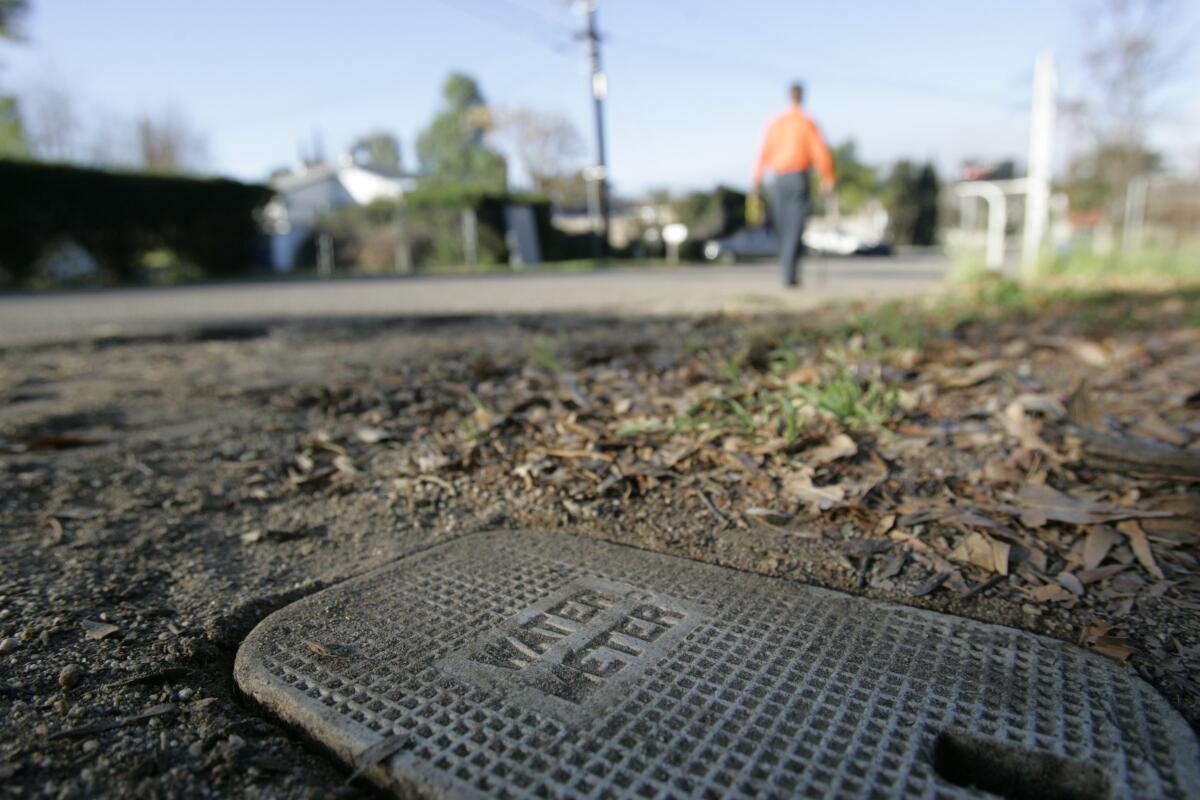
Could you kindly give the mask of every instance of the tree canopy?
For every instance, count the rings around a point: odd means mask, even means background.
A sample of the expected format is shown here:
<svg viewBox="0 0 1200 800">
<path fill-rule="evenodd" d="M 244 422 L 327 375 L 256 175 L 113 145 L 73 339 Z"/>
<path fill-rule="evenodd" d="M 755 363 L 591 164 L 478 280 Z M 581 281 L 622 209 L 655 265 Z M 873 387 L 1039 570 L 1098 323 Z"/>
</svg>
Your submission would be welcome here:
<svg viewBox="0 0 1200 800">
<path fill-rule="evenodd" d="M 0 157 L 11 157 L 24 155 L 26 151 L 24 136 L 16 100 L 10 96 L 0 95 Z M 0 39 L 14 39 L 18 37 L 17 22 L 28 10 L 28 0 L 0 0 Z"/>
<path fill-rule="evenodd" d="M 507 170 L 503 156 L 485 144 L 485 136 L 493 123 L 478 83 L 471 77 L 461 73 L 452 73 L 443 85 L 443 105 L 428 127 L 417 139 L 416 150 L 421 169 L 432 182 L 450 182 L 488 191 L 504 191 L 507 186 Z"/>
<path fill-rule="evenodd" d="M 938 201 L 940 182 L 932 162 L 920 165 L 908 160 L 901 160 L 895 164 L 883 185 L 884 202 L 889 214 L 889 225 L 893 239 L 897 244 L 931 245 L 936 243 L 938 222 Z"/>
<path fill-rule="evenodd" d="M 401 146 L 399 140 L 394 134 L 384 131 L 377 131 L 360 136 L 351 146 L 350 150 L 351 156 L 356 164 L 393 172 L 399 172 L 402 168 Z"/>
<path fill-rule="evenodd" d="M 29 7 L 28 0 L 0 0 L 0 38 L 16 38 L 18 34 L 17 23 L 22 16 L 27 12 Z"/>
<path fill-rule="evenodd" d="M 585 200 L 585 190 L 580 179 L 581 158 L 587 152 L 582 137 L 571 121 L 564 116 L 521 107 L 493 109 L 491 115 L 496 134 L 511 147 L 535 190 L 561 204 Z"/>
<path fill-rule="evenodd" d="M 832 149 L 837 175 L 837 193 L 841 209 L 849 213 L 857 211 L 871 198 L 878 194 L 878 180 L 876 168 L 861 161 L 858 155 L 856 142 L 850 139 Z"/>
</svg>

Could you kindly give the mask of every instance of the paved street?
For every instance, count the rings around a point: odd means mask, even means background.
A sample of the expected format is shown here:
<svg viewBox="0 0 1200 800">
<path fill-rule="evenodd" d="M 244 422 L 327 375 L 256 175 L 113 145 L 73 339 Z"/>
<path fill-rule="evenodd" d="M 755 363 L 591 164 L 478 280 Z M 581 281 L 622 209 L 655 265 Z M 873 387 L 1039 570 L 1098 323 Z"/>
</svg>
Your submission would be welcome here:
<svg viewBox="0 0 1200 800">
<path fill-rule="evenodd" d="M 577 273 L 544 272 L 344 279 L 316 281 L 241 283 L 185 287 L 143 288 L 0 296 L 0 346 L 96 336 L 153 333 L 179 327 L 243 322 L 422 315 L 561 312 L 645 314 L 650 315 L 738 310 L 792 310 L 835 299 L 878 298 L 912 295 L 928 290 L 943 277 L 947 261 L 939 254 L 913 252 L 886 258 L 811 259 L 806 266 L 804 290 L 786 292 L 780 287 L 776 266 L 767 264 L 643 269 L 623 267 Z"/>
</svg>

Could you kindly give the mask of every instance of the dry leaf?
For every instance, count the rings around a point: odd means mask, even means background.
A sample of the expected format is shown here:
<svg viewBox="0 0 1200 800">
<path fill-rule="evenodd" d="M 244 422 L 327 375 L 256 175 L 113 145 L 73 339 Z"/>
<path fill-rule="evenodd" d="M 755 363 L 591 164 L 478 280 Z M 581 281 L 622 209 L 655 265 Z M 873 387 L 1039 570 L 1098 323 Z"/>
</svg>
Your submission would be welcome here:
<svg viewBox="0 0 1200 800">
<path fill-rule="evenodd" d="M 1107 427 L 1103 414 L 1093 399 L 1089 383 L 1085 380 L 1081 382 L 1068 398 L 1066 404 L 1068 421 L 1077 425 L 1100 430 Z"/>
<path fill-rule="evenodd" d="M 1089 648 L 1107 657 L 1123 662 L 1129 658 L 1136 650 L 1126 644 L 1127 640 L 1116 637 L 1102 636 L 1089 645 Z"/>
<path fill-rule="evenodd" d="M 1101 368 L 1107 367 L 1110 362 L 1110 356 L 1104 348 L 1095 343 L 1080 339 L 1073 339 L 1068 342 L 1065 349 L 1090 366 Z"/>
<path fill-rule="evenodd" d="M 788 498 L 797 500 L 819 510 L 826 510 L 839 504 L 846 498 L 846 491 L 838 485 L 816 486 L 812 483 L 812 469 L 807 467 L 796 471 L 783 482 L 782 491 Z"/>
<path fill-rule="evenodd" d="M 1108 634 L 1114 626 L 1094 617 L 1091 622 L 1081 635 L 1080 643 L 1106 656 L 1119 661 L 1125 661 L 1135 650 L 1127 644 L 1127 639 Z"/>
<path fill-rule="evenodd" d="M 1003 575 L 1007 575 L 1010 550 L 1010 546 L 1006 543 L 993 539 L 982 533 L 975 532 L 969 535 L 947 556 L 952 560 L 964 563 L 970 563 L 983 569 Z"/>
<path fill-rule="evenodd" d="M 1043 452 L 1056 457 L 1055 450 L 1040 437 L 1037 423 L 1027 415 L 1023 406 L 1018 402 L 1014 401 L 1005 408 L 1003 419 L 1004 426 L 1007 433 L 1018 441 L 1024 448 Z"/>
<path fill-rule="evenodd" d="M 321 657 L 332 657 L 333 653 L 329 648 L 315 641 L 310 640 L 306 640 L 305 644 L 310 651 L 314 654 Z"/>
<path fill-rule="evenodd" d="M 791 522 L 794 516 L 792 513 L 769 508 L 757 507 L 752 507 L 746 509 L 743 513 L 756 521 L 772 527 L 784 527 Z"/>
<path fill-rule="evenodd" d="M 1146 499 L 1143 505 L 1154 510 L 1171 512 L 1177 516 L 1158 519 L 1145 519 L 1139 523 L 1148 536 L 1180 543 L 1191 543 L 1200 542 L 1200 495 L 1169 495 L 1163 497 Z"/>
<path fill-rule="evenodd" d="M 333 458 L 332 463 L 336 470 L 344 475 L 354 475 L 360 472 L 348 456 L 342 455 L 338 455 Z"/>
<path fill-rule="evenodd" d="M 419 455 L 415 461 L 420 472 L 425 473 L 433 472 L 447 467 L 451 462 L 449 458 L 440 452 L 432 451 L 428 451 Z"/>
<path fill-rule="evenodd" d="M 1139 523 L 1133 520 L 1127 520 L 1117 524 L 1117 528 L 1128 537 L 1130 546 L 1139 563 L 1151 574 L 1160 580 L 1164 579 L 1164 574 L 1155 561 L 1147 536 Z"/>
<path fill-rule="evenodd" d="M 1060 572 L 1055 578 L 1056 582 L 1061 586 L 1076 596 L 1083 596 L 1085 591 L 1082 583 L 1078 577 L 1070 572 Z"/>
<path fill-rule="evenodd" d="M 1119 564 L 1113 564 L 1089 570 L 1083 570 L 1075 573 L 1080 582 L 1085 586 L 1111 577 L 1129 568 L 1129 565 Z"/>
<path fill-rule="evenodd" d="M 1066 416 L 1066 409 L 1064 405 L 1056 396 L 1049 394 L 1024 393 L 1016 397 L 1012 402 L 1020 406 L 1027 412 L 1034 412 L 1039 413 L 1049 418 L 1058 419 Z"/>
<path fill-rule="evenodd" d="M 933 592 L 949 579 L 951 573 L 947 571 L 939 571 L 929 579 L 911 590 L 910 595 L 914 597 L 918 597 L 927 595 Z"/>
<path fill-rule="evenodd" d="M 943 388 L 958 389 L 971 387 L 981 383 L 993 377 L 1004 368 L 1006 362 L 995 360 L 977 362 L 966 369 L 943 369 L 936 372 L 935 377 Z"/>
<path fill-rule="evenodd" d="M 1120 535 L 1111 528 L 1104 526 L 1097 526 L 1090 529 L 1084 543 L 1082 566 L 1084 570 L 1093 570 L 1102 563 L 1112 547 L 1121 541 Z"/>
<path fill-rule="evenodd" d="M 1057 583 L 1050 583 L 1038 587 L 1029 591 L 1029 595 L 1040 602 L 1054 602 L 1067 600 L 1072 598 L 1072 594 Z"/>
<path fill-rule="evenodd" d="M 1152 412 L 1147 412 L 1129 429 L 1134 435 L 1157 440 L 1168 444 L 1182 447 L 1189 443 L 1190 438 L 1177 429 L 1167 423 L 1159 416 Z"/>
<path fill-rule="evenodd" d="M 85 619 L 80 622 L 84 630 L 87 638 L 97 640 L 103 639 L 115 633 L 119 630 L 118 626 L 110 623 L 100 622 Z"/>
<path fill-rule="evenodd" d="M 359 428 L 355 431 L 355 435 L 358 440 L 366 444 L 376 444 L 387 440 L 391 438 L 390 434 L 381 428 L 365 426 Z"/>
<path fill-rule="evenodd" d="M 989 459 L 984 465 L 982 473 L 985 480 L 995 483 L 1002 483 L 1019 484 L 1025 480 L 1025 473 L 1012 467 L 998 459 Z"/>
<path fill-rule="evenodd" d="M 801 458 L 811 466 L 818 466 L 855 455 L 858 451 L 858 447 L 851 437 L 843 433 L 834 436 L 824 444 L 808 451 Z"/>
<path fill-rule="evenodd" d="M 1026 483 L 1020 489 L 1016 498 L 1021 507 L 1020 520 L 1029 527 L 1040 527 L 1050 520 L 1078 524 L 1094 524 L 1141 517 L 1154 517 L 1169 516 L 1169 512 L 1143 511 L 1071 496 L 1043 484 Z"/>
</svg>

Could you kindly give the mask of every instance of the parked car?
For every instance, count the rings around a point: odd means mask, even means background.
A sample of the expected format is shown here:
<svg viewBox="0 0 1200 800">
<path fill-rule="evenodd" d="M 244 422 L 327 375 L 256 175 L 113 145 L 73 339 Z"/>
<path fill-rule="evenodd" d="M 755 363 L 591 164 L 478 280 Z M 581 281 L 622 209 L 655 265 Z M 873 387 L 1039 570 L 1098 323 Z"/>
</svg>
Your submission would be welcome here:
<svg viewBox="0 0 1200 800">
<path fill-rule="evenodd" d="M 778 240 L 773 231 L 765 227 L 743 229 L 727 237 L 708 241 L 703 249 L 706 260 L 728 263 L 774 257 L 778 254 Z M 805 231 L 804 242 L 807 252 L 824 255 L 891 255 L 892 245 L 885 241 L 867 241 L 853 232 L 845 230 L 811 229 Z"/>
</svg>

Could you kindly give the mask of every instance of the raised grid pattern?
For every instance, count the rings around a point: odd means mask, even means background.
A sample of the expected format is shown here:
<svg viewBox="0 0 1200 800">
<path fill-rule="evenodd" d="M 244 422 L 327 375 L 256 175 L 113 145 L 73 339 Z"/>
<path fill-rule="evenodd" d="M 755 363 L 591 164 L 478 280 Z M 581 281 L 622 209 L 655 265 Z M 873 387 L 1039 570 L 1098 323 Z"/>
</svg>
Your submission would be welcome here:
<svg viewBox="0 0 1200 800">
<path fill-rule="evenodd" d="M 303 720 L 302 708 L 323 710 L 323 721 L 309 732 L 338 751 L 360 752 L 389 734 L 406 734 L 408 744 L 373 776 L 385 785 L 436 795 L 518 797 L 969 797 L 986 795 L 948 783 L 933 772 L 928 754 L 938 731 L 958 729 L 1103 767 L 1118 797 L 1187 797 L 1199 792 L 1196 742 L 1186 725 L 1155 691 L 1117 665 L 1074 647 L 1006 629 L 563 535 L 503 533 L 468 536 L 302 600 L 263 622 L 239 653 L 238 676 L 241 686 L 287 719 Z M 703 611 L 704 620 L 640 674 L 618 701 L 587 722 L 573 722 L 437 668 L 437 663 L 543 599 L 584 578 L 618 582 L 686 602 Z M 330 645 L 336 656 L 315 656 L 306 639 Z"/>
</svg>

